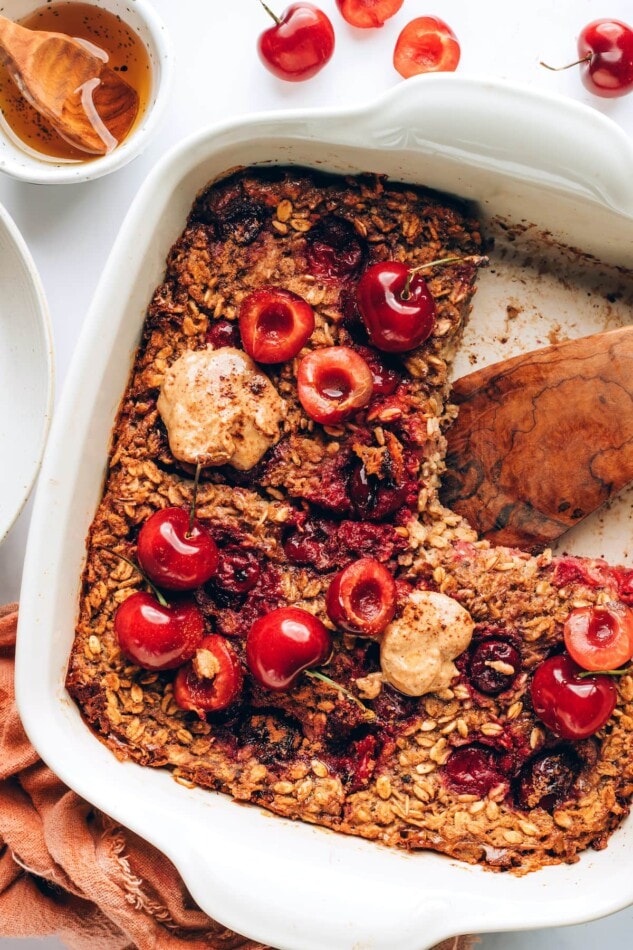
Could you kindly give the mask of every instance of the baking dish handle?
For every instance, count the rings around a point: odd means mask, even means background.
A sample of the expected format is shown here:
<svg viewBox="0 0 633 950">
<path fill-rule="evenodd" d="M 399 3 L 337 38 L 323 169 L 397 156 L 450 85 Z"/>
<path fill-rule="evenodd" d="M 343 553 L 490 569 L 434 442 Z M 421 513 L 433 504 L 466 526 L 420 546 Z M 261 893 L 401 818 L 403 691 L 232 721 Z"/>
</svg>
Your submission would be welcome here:
<svg viewBox="0 0 633 950">
<path fill-rule="evenodd" d="M 384 97 L 356 114 L 356 121 L 351 123 L 349 115 L 342 117 L 336 132 L 339 141 L 345 126 L 353 126 L 354 141 L 359 141 L 359 131 L 366 146 L 436 152 L 440 150 L 450 159 L 502 175 L 546 185 L 559 186 L 633 217 L 633 145 L 623 130 L 613 121 L 595 109 L 573 100 L 516 84 L 462 77 L 448 73 L 415 77 L 389 91 Z"/>
</svg>

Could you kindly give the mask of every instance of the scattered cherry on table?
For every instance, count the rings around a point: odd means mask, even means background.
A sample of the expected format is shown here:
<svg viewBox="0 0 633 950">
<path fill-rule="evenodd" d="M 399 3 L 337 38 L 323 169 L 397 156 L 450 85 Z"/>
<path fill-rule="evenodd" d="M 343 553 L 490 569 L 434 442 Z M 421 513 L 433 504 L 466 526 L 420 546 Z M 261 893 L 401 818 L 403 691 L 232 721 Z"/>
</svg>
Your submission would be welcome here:
<svg viewBox="0 0 633 950">
<path fill-rule="evenodd" d="M 332 649 L 331 635 L 323 623 L 315 616 L 303 609 L 291 606 L 276 609 L 255 621 L 249 631 L 246 641 L 246 655 L 248 667 L 255 678 L 266 688 L 275 691 L 289 690 L 303 671 L 324 664 L 329 657 Z"/>
<path fill-rule="evenodd" d="M 343 346 L 323 347 L 310 353 L 301 360 L 297 375 L 297 389 L 298 397 L 306 413 L 315 421 L 322 424 L 333 424 L 342 421 L 369 403 L 373 392 L 373 380 L 372 373 L 366 361 L 359 354 L 349 347 Z"/>
<path fill-rule="evenodd" d="M 393 64 L 398 73 L 405 78 L 424 73 L 454 71 L 458 66 L 461 52 L 459 41 L 451 28 L 440 18 L 433 16 L 422 16 L 411 21 L 403 28 L 396 42 L 393 58 Z"/>
<path fill-rule="evenodd" d="M 393 577 L 384 565 L 372 558 L 361 558 L 340 571 L 331 581 L 326 596 L 326 610 L 333 623 L 345 630 L 362 636 L 373 637 L 379 635 L 393 618 L 396 607 L 396 585 Z"/>
<path fill-rule="evenodd" d="M 546 659 L 536 670 L 531 685 L 531 697 L 535 713 L 551 731 L 559 737 L 574 740 L 586 738 L 595 733 L 604 726 L 612 714 L 617 700 L 617 690 L 610 676 L 596 674 L 588 675 L 565 653 Z"/>
<path fill-rule="evenodd" d="M 586 88 L 595 95 L 606 98 L 622 96 L 633 90 L 633 29 L 622 21 L 613 19 L 597 19 L 586 25 L 579 34 L 577 45 L 579 59 L 560 67 L 553 67 L 543 62 L 540 64 L 553 71 L 563 70 L 576 66 L 581 67 L 581 79 Z"/>
<path fill-rule="evenodd" d="M 382 27 L 387 20 L 398 12 L 403 4 L 404 0 L 336 0 L 336 4 L 344 20 L 352 26 L 365 29 Z"/>
<path fill-rule="evenodd" d="M 240 695 L 243 683 L 243 673 L 241 664 L 237 655 L 227 640 L 216 634 L 210 634 L 202 640 L 193 658 L 179 669 L 175 677 L 173 694 L 175 702 L 183 709 L 195 711 L 203 719 L 205 712 L 214 712 L 223 710 L 230 706 Z"/>
<path fill-rule="evenodd" d="M 278 78 L 288 81 L 304 81 L 316 75 L 334 55 L 335 37 L 332 25 L 326 14 L 316 6 L 305 2 L 292 3 L 279 17 L 261 0 L 260 0 L 263 7 L 274 21 L 274 25 L 262 33 L 258 42 L 258 51 L 263 64 Z"/>
<path fill-rule="evenodd" d="M 315 321 L 313 309 L 302 297 L 286 289 L 265 286 L 253 291 L 241 302 L 239 314 L 239 326 L 244 349 L 257 362 L 271 364 L 291 360 L 299 353 L 314 331 Z"/>
</svg>

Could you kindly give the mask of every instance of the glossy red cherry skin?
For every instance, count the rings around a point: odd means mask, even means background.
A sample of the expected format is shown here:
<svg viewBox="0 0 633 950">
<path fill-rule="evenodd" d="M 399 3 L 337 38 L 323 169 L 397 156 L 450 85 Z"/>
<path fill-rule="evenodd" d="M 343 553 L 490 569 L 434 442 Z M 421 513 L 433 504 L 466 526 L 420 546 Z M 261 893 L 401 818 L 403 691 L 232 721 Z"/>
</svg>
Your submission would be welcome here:
<svg viewBox="0 0 633 950">
<path fill-rule="evenodd" d="M 403 5 L 404 0 L 336 0 L 336 4 L 342 16 L 347 23 L 358 28 L 378 28 L 383 26 L 385 21 L 397 13 Z"/>
<path fill-rule="evenodd" d="M 216 572 L 219 561 L 218 549 L 211 535 L 198 520 L 194 519 L 191 532 L 189 532 L 190 514 L 183 508 L 169 507 L 156 512 L 144 523 L 138 535 L 137 556 L 140 566 L 149 579 L 159 586 L 168 590 L 183 591 L 195 589 L 208 581 Z"/>
<path fill-rule="evenodd" d="M 302 297 L 285 289 L 273 287 L 262 287 L 248 295 L 240 306 L 239 323 L 244 349 L 255 360 L 261 363 L 270 364 L 291 360 L 299 353 L 314 331 L 315 321 L 312 308 Z"/>
<path fill-rule="evenodd" d="M 356 411 L 369 403 L 373 390 L 373 379 L 371 370 L 365 360 L 351 348 L 343 346 L 335 346 L 315 350 L 303 358 L 299 366 L 297 377 L 297 388 L 299 400 L 307 414 L 315 421 L 322 424 L 333 424 L 345 420 Z"/>
<path fill-rule="evenodd" d="M 326 597 L 326 610 L 333 623 L 346 630 L 364 636 L 372 637 L 380 635 L 395 614 L 397 592 L 394 579 L 387 569 L 379 562 L 371 558 L 361 558 L 337 574 L 330 583 Z"/>
<path fill-rule="evenodd" d="M 181 708 L 194 711 L 202 718 L 206 712 L 212 712 L 224 710 L 235 701 L 241 692 L 243 681 L 243 674 L 240 662 L 234 650 L 224 638 L 213 633 L 202 640 L 194 658 L 179 669 L 174 682 L 174 700 Z"/>
<path fill-rule="evenodd" d="M 321 665 L 330 657 L 332 646 L 330 633 L 321 621 L 307 611 L 294 607 L 277 608 L 254 622 L 247 636 L 246 645 L 247 664 L 254 677 L 269 690 L 282 691 L 290 689 L 301 673 L 309 668 Z"/>
<path fill-rule="evenodd" d="M 258 43 L 258 51 L 263 64 L 278 78 L 288 81 L 301 81 L 306 80 L 317 74 L 331 58 L 334 51 L 335 37 L 331 22 L 323 11 L 309 3 L 299 2 L 290 5 L 281 15 L 276 23 L 261 34 Z"/>
<path fill-rule="evenodd" d="M 617 699 L 617 691 L 611 677 L 596 675 L 588 677 L 579 676 L 584 672 L 566 653 L 545 660 L 536 670 L 531 685 L 532 704 L 536 714 L 552 732 L 565 739 L 583 739 L 593 734 L 603 727 L 613 712 Z"/>
<path fill-rule="evenodd" d="M 410 21 L 402 30 L 396 42 L 393 59 L 394 68 L 405 78 L 424 73 L 443 71 L 454 71 L 459 63 L 461 52 L 458 40 L 452 29 L 440 18 L 433 16 L 423 16 Z"/>
<path fill-rule="evenodd" d="M 224 319 L 217 319 L 212 322 L 207 332 L 206 337 L 207 342 L 215 349 L 226 347 L 240 348 L 241 344 L 239 329 L 238 324 Z"/>
<path fill-rule="evenodd" d="M 585 26 L 578 37 L 578 52 L 581 60 L 586 60 L 581 67 L 581 76 L 583 83 L 590 92 L 601 97 L 616 97 L 630 92 L 633 88 L 633 29 L 619 20 L 607 19 L 598 19 Z"/>
<path fill-rule="evenodd" d="M 586 670 L 595 671 L 616 669 L 626 664 L 633 655 L 633 610 L 623 604 L 615 602 L 601 606 L 587 606 L 572 610 L 564 623 L 564 638 L 567 651 L 576 662 Z"/>
<path fill-rule="evenodd" d="M 167 606 L 161 605 L 153 594 L 140 591 L 129 596 L 117 609 L 114 619 L 114 629 L 122 653 L 138 665 L 148 670 L 163 670 L 174 669 L 191 659 L 205 635 L 205 627 L 203 615 L 195 605 L 187 600 Z"/>
<path fill-rule="evenodd" d="M 410 270 L 406 264 L 395 261 L 374 264 L 362 274 L 357 287 L 357 304 L 371 343 L 378 349 L 387 352 L 406 352 L 418 346 L 430 336 L 435 325 L 436 313 L 435 302 L 426 283 L 419 274 L 414 274 L 411 280 L 408 299 L 402 297 Z"/>
</svg>

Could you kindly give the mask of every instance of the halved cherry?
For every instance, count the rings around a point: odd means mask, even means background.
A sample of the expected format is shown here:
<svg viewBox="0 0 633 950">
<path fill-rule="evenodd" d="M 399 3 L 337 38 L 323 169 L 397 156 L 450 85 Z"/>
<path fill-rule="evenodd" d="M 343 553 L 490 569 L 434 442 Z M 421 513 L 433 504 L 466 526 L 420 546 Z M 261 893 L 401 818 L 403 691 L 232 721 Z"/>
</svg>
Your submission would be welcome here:
<svg viewBox="0 0 633 950">
<path fill-rule="evenodd" d="M 557 736 L 569 739 L 583 739 L 593 734 L 603 727 L 613 712 L 617 699 L 617 690 L 611 678 L 605 675 L 583 675 L 583 670 L 566 653 L 546 659 L 536 670 L 531 685 L 531 697 L 535 713 Z"/>
<path fill-rule="evenodd" d="M 381 633 L 394 616 L 396 605 L 396 585 L 393 577 L 381 563 L 371 558 L 361 558 L 337 574 L 330 583 L 326 597 L 326 609 L 329 617 L 336 625 L 346 630 L 360 635 L 372 637 Z"/>
<path fill-rule="evenodd" d="M 396 42 L 393 60 L 395 69 L 405 78 L 424 73 L 455 70 L 460 60 L 460 45 L 452 29 L 437 16 L 423 16 L 410 21 L 402 30 Z"/>
<path fill-rule="evenodd" d="M 241 692 L 243 677 L 242 667 L 234 650 L 224 638 L 214 633 L 205 637 L 200 644 L 192 660 L 182 666 L 176 675 L 173 694 L 175 701 L 181 708 L 194 711 L 202 718 L 205 712 L 213 712 L 223 710 L 232 704 Z"/>
<path fill-rule="evenodd" d="M 371 343 L 378 349 L 387 352 L 405 352 L 418 346 L 430 336 L 435 325 L 436 307 L 434 299 L 424 279 L 410 267 L 399 261 L 388 261 L 372 265 L 362 275 L 357 286 L 357 304 Z"/>
<path fill-rule="evenodd" d="M 306 413 L 319 424 L 330 424 L 340 422 L 368 404 L 372 396 L 373 382 L 371 370 L 365 360 L 351 348 L 343 346 L 335 346 L 315 350 L 302 359 L 298 369 L 297 380 L 298 397 Z"/>
<path fill-rule="evenodd" d="M 266 689 L 282 691 L 290 689 L 303 670 L 323 664 L 329 658 L 332 646 L 330 633 L 319 619 L 307 611 L 296 607 L 282 607 L 274 610 L 254 622 L 247 636 L 246 645 L 246 658 L 251 673 Z"/>
<path fill-rule="evenodd" d="M 217 570 L 219 559 L 218 549 L 208 530 L 183 508 L 169 507 L 156 512 L 142 525 L 137 542 L 137 555 L 140 566 L 151 581 L 165 589 L 178 591 L 191 590 L 204 584 Z"/>
<path fill-rule="evenodd" d="M 314 331 L 315 321 L 312 307 L 300 296 L 288 290 L 275 287 L 261 287 L 250 294 L 242 301 L 239 314 L 239 324 L 244 349 L 257 362 L 268 364 L 281 362 L 292 359 L 298 354 Z"/>
<path fill-rule="evenodd" d="M 151 670 L 163 670 L 174 669 L 191 659 L 204 637 L 205 625 L 202 613 L 192 601 L 179 601 L 170 605 L 159 601 L 155 595 L 144 591 L 139 591 L 130 595 L 117 608 L 114 618 L 114 630 L 122 653 L 141 667 Z"/>
<path fill-rule="evenodd" d="M 539 807 L 551 812 L 569 797 L 582 765 L 572 747 L 563 746 L 557 749 L 546 749 L 524 764 L 515 782 L 515 795 L 520 807 L 528 809 Z"/>
<path fill-rule="evenodd" d="M 385 21 L 397 13 L 403 5 L 404 0 L 336 0 L 336 4 L 344 19 L 349 24 L 358 28 L 375 28 L 382 27 Z"/>
<path fill-rule="evenodd" d="M 585 669 L 590 671 L 613 670 L 626 664 L 633 656 L 633 610 L 618 602 L 613 602 L 602 606 L 587 606 L 572 610 L 564 623 L 564 634 L 565 644 L 569 653 L 576 662 Z"/>
<path fill-rule="evenodd" d="M 477 690 L 486 694 L 496 695 L 510 688 L 521 671 L 522 663 L 520 654 L 514 645 L 503 639 L 482 639 L 472 650 L 468 665 L 468 674 L 473 684 Z"/>
</svg>

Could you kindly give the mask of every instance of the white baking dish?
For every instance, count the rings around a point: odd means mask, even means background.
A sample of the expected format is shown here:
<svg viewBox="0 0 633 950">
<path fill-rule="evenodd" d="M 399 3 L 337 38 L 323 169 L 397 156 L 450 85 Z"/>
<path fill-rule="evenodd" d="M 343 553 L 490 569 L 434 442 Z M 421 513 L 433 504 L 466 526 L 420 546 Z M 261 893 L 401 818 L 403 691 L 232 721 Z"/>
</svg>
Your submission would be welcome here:
<svg viewBox="0 0 633 950">
<path fill-rule="evenodd" d="M 120 762 L 87 730 L 63 686 L 73 634 L 86 534 L 101 492 L 111 429 L 151 293 L 163 273 L 166 252 L 181 230 L 196 191 L 229 167 L 256 162 L 299 163 L 337 171 L 373 171 L 463 195 L 477 202 L 485 222 L 495 217 L 538 225 L 522 234 L 528 238 L 541 230 L 612 265 L 633 268 L 633 149 L 619 128 L 597 113 L 573 103 L 505 84 L 438 75 L 408 81 L 362 110 L 264 115 L 225 124 L 186 140 L 164 159 L 145 183 L 125 221 L 88 316 L 49 442 L 34 511 L 24 574 L 17 663 L 17 695 L 25 726 L 40 755 L 79 794 L 159 847 L 175 862 L 199 905 L 226 925 L 282 950 L 421 950 L 454 933 L 528 928 L 583 921 L 618 910 L 633 901 L 633 825 L 629 820 L 612 838 L 607 851 L 586 853 L 576 865 L 551 868 L 521 878 L 487 872 L 429 853 L 409 855 L 272 816 L 213 793 L 177 785 L 167 773 Z M 484 326 L 504 259 L 515 269 L 507 279 L 525 287 L 517 260 L 503 250 L 482 287 L 474 317 Z M 590 330 L 595 308 L 575 309 L 586 295 L 581 274 L 578 293 L 556 305 L 577 335 Z M 544 328 L 537 318 L 523 321 L 516 345 L 533 345 Z M 499 340 L 478 344 L 480 360 L 498 358 Z M 589 264 L 586 272 L 626 284 L 626 276 Z M 623 556 L 623 529 L 617 524 L 610 554 Z M 543 289 L 535 271 L 526 272 L 539 295 Z M 613 303 L 612 318 L 621 321 L 624 313 Z M 506 301 L 511 287 L 498 283 Z"/>
</svg>

